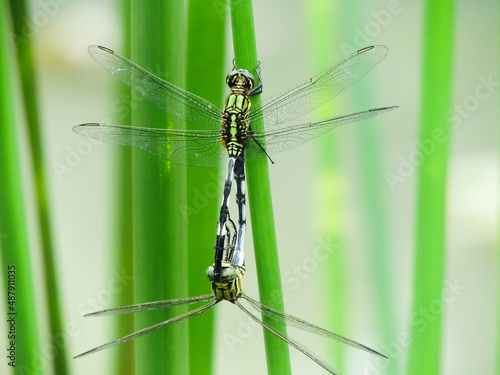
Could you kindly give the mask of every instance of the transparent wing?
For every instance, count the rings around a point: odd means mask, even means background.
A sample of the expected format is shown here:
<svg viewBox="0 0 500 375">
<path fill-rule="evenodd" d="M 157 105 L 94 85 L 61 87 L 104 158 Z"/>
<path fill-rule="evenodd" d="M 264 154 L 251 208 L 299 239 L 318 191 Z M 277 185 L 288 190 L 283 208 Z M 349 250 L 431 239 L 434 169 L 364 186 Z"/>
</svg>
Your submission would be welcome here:
<svg viewBox="0 0 500 375">
<path fill-rule="evenodd" d="M 265 305 L 245 295 L 241 297 L 248 301 L 251 305 L 265 316 L 276 321 L 281 322 L 284 320 L 289 324 L 297 328 L 319 335 L 336 340 L 340 342 L 382 357 L 387 358 L 386 356 L 366 346 L 355 341 L 329 331 L 298 318 Z"/>
<path fill-rule="evenodd" d="M 336 375 L 340 375 L 335 369 L 328 365 L 325 361 L 321 359 L 311 351 L 307 348 L 296 341 L 278 331 L 254 315 L 244 307 L 237 301 L 234 303 L 252 319 L 258 323 L 281 339 L 286 342 L 291 346 L 298 350 L 311 359 L 316 363 L 332 374 Z"/>
<path fill-rule="evenodd" d="M 328 101 L 332 99 L 345 89 L 357 81 L 365 75 L 385 57 L 388 51 L 387 47 L 378 45 L 367 47 L 358 51 L 337 64 L 310 79 L 304 83 L 284 92 L 267 99 L 252 107 L 251 121 L 263 119 L 265 127 L 268 129 L 292 120 L 317 108 Z"/>
<path fill-rule="evenodd" d="M 207 129 L 218 129 L 220 126 L 222 113 L 216 106 L 205 100 L 152 74 L 131 61 L 117 54 L 113 51 L 105 47 L 93 45 L 88 49 L 91 56 L 102 66 L 114 76 L 134 89 L 147 99 L 164 110 L 180 119 L 199 125 Z"/>
<path fill-rule="evenodd" d="M 132 146 L 164 159 L 180 164 L 187 165 L 207 167 L 212 167 L 219 166 L 221 161 L 226 157 L 227 153 L 221 143 L 220 131 L 216 130 L 196 131 L 168 129 L 146 128 L 127 126 L 122 126 L 106 125 L 95 123 L 89 123 L 76 126 L 73 129 L 76 133 L 96 139 L 116 144 Z"/>
<path fill-rule="evenodd" d="M 330 119 L 317 122 L 298 125 L 281 129 L 257 131 L 252 131 L 252 138 L 256 141 L 263 145 L 266 151 L 269 155 L 294 148 L 335 128 L 340 126 L 359 121 L 393 110 L 398 107 L 394 106 L 390 107 L 373 109 Z M 245 155 L 253 157 L 266 157 L 263 151 L 257 147 L 246 148 Z"/>
<path fill-rule="evenodd" d="M 85 356 L 108 348 L 134 339 L 169 325 L 174 324 L 192 317 L 198 315 L 202 313 L 213 306 L 220 301 L 213 301 L 207 304 L 189 312 L 176 317 L 141 330 L 108 343 L 94 348 L 78 355 L 73 358 L 77 358 Z"/>
<path fill-rule="evenodd" d="M 194 303 L 211 301 L 215 298 L 213 294 L 207 294 L 199 296 L 177 299 L 158 301 L 114 308 L 102 310 L 83 315 L 87 317 L 106 316 L 127 314 L 145 311 L 164 309 L 170 308 L 174 306 L 195 304 Z"/>
</svg>

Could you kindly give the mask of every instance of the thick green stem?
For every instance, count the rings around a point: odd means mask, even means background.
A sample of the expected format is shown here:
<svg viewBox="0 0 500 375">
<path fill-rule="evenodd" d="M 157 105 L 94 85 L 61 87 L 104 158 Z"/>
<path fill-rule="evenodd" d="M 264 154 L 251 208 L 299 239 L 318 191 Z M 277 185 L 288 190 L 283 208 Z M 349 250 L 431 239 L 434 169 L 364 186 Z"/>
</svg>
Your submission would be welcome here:
<svg viewBox="0 0 500 375">
<path fill-rule="evenodd" d="M 225 28 L 225 12 L 219 12 L 214 3 L 203 0 L 193 0 L 189 2 L 188 15 L 188 37 L 187 56 L 186 89 L 206 99 L 221 108 L 223 104 L 223 94 L 225 74 L 224 70 Z M 189 296 L 194 296 L 209 293 L 210 286 L 205 273 L 206 268 L 213 262 L 213 247 L 217 217 L 219 208 L 221 188 L 218 178 L 219 168 L 204 168 L 190 167 L 187 171 L 187 193 L 186 208 L 181 220 L 188 225 Z M 189 321 L 189 357 L 191 374 L 209 374 L 213 366 L 213 351 L 214 309 L 210 309 L 203 314 Z M 189 128 L 194 130 L 203 129 L 192 124 L 188 124 Z"/>
<path fill-rule="evenodd" d="M 28 15 L 26 1 L 22 0 L 10 1 L 10 5 L 13 20 L 14 34 L 19 37 L 16 41 L 17 59 L 21 80 L 22 91 L 31 155 L 31 159 L 33 164 L 38 220 L 40 231 L 41 245 L 45 287 L 47 299 L 49 329 L 52 337 L 64 337 L 63 326 L 63 318 L 61 308 L 59 288 L 56 275 L 57 263 L 55 259 L 49 196 L 47 180 L 45 176 L 45 155 L 43 147 L 42 133 L 39 118 L 36 71 L 33 62 L 33 57 L 31 45 L 31 38 L 23 37 L 23 32 Z M 52 357 L 54 369 L 59 374 L 68 374 L 68 367 L 66 349 L 67 345 L 65 341 L 57 340 L 57 354 Z"/>
<path fill-rule="evenodd" d="M 15 374 L 42 374 L 47 364 L 42 355 L 39 340 L 35 299 L 34 295 L 31 262 L 23 192 L 22 169 L 18 146 L 18 129 L 21 125 L 17 120 L 15 112 L 15 93 L 20 91 L 15 86 L 16 69 L 14 65 L 14 51 L 9 39 L 9 31 L 10 22 L 7 2 L 1 2 L 0 7 L 0 180 L 0 241 L 2 268 L 1 275 L 7 304 L 3 322 L 7 329 L 7 337 L 4 337 L 3 368 L 13 370 Z"/>
<path fill-rule="evenodd" d="M 284 310 L 276 237 L 267 159 L 263 158 L 246 158 L 246 170 L 250 210 L 260 298 L 263 303 L 282 311 Z M 234 0 L 230 2 L 235 62 L 237 68 L 244 68 L 253 73 L 258 64 L 253 19 L 252 1 L 248 0 Z M 288 344 L 265 330 L 264 334 L 268 369 L 268 374 L 291 374 Z M 286 334 L 286 327 L 273 321 L 265 319 L 267 323 Z M 256 130 L 264 128 L 262 123 L 255 122 L 250 125 Z M 257 103 L 261 100 L 258 95 L 252 98 L 252 103 Z M 252 144 L 248 147 L 258 147 Z"/>
<path fill-rule="evenodd" d="M 134 295 L 135 303 L 183 297 L 187 295 L 187 265 L 186 223 L 181 219 L 182 205 L 185 201 L 185 168 L 140 151 L 133 151 L 133 230 L 134 252 Z M 183 86 L 184 70 L 184 1 L 155 0 L 151 2 L 133 1 L 131 7 L 131 40 L 132 60 L 157 75 L 179 86 Z M 135 347 L 135 374 L 188 374 L 188 330 L 186 324 L 181 323 L 166 328 L 138 339 Z M 153 104 L 144 100 L 136 95 L 133 99 L 134 106 L 132 115 L 133 125 L 160 128 L 178 128 L 182 125 Z M 162 311 L 140 314 L 134 318 L 135 328 L 140 329 L 186 311 L 185 306 Z"/>
<path fill-rule="evenodd" d="M 435 301 L 441 301 L 445 268 L 446 230 L 445 220 L 446 208 L 446 187 L 450 126 L 444 115 L 451 105 L 453 33 L 453 0 L 447 0 L 438 2 L 427 0 L 425 10 L 425 20 L 423 62 L 422 103 L 419 144 L 425 146 L 430 144 L 434 145 L 434 152 L 424 155 L 420 162 L 418 174 L 416 245 L 413 288 L 414 292 L 412 310 L 413 314 L 433 308 Z M 440 373 L 440 361 L 442 357 L 441 342 L 443 309 L 441 305 L 439 312 L 426 320 L 424 330 L 420 324 L 411 324 L 411 344 L 408 357 L 407 374 L 421 374 L 432 375 Z"/>
</svg>

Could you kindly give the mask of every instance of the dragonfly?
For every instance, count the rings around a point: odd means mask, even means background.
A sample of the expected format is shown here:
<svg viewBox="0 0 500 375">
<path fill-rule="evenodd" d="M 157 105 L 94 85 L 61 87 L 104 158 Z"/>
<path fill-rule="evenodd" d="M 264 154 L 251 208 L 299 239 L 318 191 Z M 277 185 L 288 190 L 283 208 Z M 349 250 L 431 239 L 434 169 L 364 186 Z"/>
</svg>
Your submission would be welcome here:
<svg viewBox="0 0 500 375">
<path fill-rule="evenodd" d="M 272 154 L 293 148 L 339 126 L 369 118 L 393 110 L 396 106 L 373 109 L 317 122 L 287 126 L 292 120 L 313 110 L 332 99 L 365 75 L 385 57 L 388 51 L 385 46 L 370 46 L 359 50 L 339 63 L 311 78 L 304 83 L 252 106 L 250 96 L 262 93 L 262 80 L 258 69 L 259 84 L 255 85 L 253 74 L 244 69 L 233 69 L 226 78 L 226 82 L 231 91 L 222 110 L 210 102 L 158 77 L 110 49 L 102 46 L 89 46 L 89 53 L 94 59 L 114 76 L 134 89 L 140 94 L 173 116 L 202 128 L 202 130 L 189 130 L 150 128 L 92 123 L 77 125 L 73 129 L 76 133 L 111 143 L 132 146 L 164 159 L 181 164 L 205 167 L 219 166 L 223 159 L 229 156 L 228 169 L 223 196 L 223 208 L 229 196 L 232 184 L 232 169 L 237 158 L 245 151 L 248 157 L 268 157 Z M 265 130 L 252 130 L 251 123 L 264 120 Z M 220 281 L 221 264 L 218 258 L 215 270 L 215 280 Z M 221 207 L 220 236 L 224 225 L 224 218 Z M 252 143 L 259 147 L 248 147 Z"/>
<path fill-rule="evenodd" d="M 94 45 L 89 47 L 89 53 L 96 61 L 113 75 L 172 116 L 198 126 L 203 130 L 166 129 L 90 123 L 78 125 L 73 128 L 76 133 L 115 144 L 132 146 L 159 157 L 179 164 L 206 167 L 217 167 L 227 156 L 237 158 L 244 149 L 247 157 L 264 157 L 296 147 L 339 126 L 363 120 L 393 110 L 398 106 L 377 108 L 311 123 L 289 126 L 291 121 L 317 108 L 330 100 L 364 76 L 384 58 L 388 52 L 387 47 L 380 45 L 365 47 L 331 67 L 301 84 L 252 106 L 250 96 L 262 93 L 262 85 L 258 69 L 259 84 L 255 86 L 255 77 L 246 69 L 233 69 L 226 78 L 226 82 L 231 91 L 223 110 L 206 100 L 154 75 L 126 58 L 105 47 Z M 265 130 L 251 129 L 251 122 L 264 121 Z M 253 142 L 259 147 L 246 147 Z"/>
<path fill-rule="evenodd" d="M 176 306 L 206 302 L 206 304 L 188 312 L 102 345 L 96 347 L 78 355 L 74 358 L 82 357 L 120 344 L 137 338 L 159 329 L 188 319 L 201 314 L 222 301 L 227 301 L 235 305 L 253 320 L 311 359 L 330 373 L 335 375 L 339 375 L 338 371 L 321 359 L 305 346 L 264 321 L 242 304 L 241 300 L 246 301 L 250 307 L 262 316 L 284 325 L 290 325 L 311 333 L 326 337 L 387 359 L 385 355 L 360 343 L 322 328 L 306 321 L 266 305 L 250 297 L 243 292 L 243 279 L 246 270 L 243 245 L 246 225 L 245 208 L 245 188 L 244 155 L 242 154 L 236 161 L 234 167 L 234 178 L 237 186 L 236 199 L 238 207 L 238 229 L 228 213 L 224 225 L 224 235 L 221 235 L 219 227 L 216 244 L 216 259 L 220 255 L 222 267 L 220 281 L 215 281 L 215 264 L 207 268 L 206 274 L 211 283 L 212 293 L 194 297 L 152 302 L 102 310 L 85 315 L 89 317 L 107 316 L 136 313 L 154 310 L 166 309 Z"/>
</svg>

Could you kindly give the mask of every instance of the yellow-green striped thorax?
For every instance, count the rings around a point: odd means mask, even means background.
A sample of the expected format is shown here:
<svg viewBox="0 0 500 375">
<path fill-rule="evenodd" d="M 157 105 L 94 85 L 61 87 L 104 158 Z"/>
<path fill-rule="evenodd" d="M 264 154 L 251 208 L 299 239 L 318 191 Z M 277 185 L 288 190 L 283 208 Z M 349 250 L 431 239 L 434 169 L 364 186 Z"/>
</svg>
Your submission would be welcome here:
<svg viewBox="0 0 500 375">
<path fill-rule="evenodd" d="M 249 118 L 251 105 L 249 97 L 254 87 L 254 77 L 246 69 L 237 69 L 229 73 L 226 79 L 226 82 L 232 92 L 226 100 L 225 107 L 222 118 L 222 125 L 221 132 L 222 144 L 228 151 L 229 157 L 237 158 L 248 144 L 248 137 L 250 122 Z"/>
</svg>

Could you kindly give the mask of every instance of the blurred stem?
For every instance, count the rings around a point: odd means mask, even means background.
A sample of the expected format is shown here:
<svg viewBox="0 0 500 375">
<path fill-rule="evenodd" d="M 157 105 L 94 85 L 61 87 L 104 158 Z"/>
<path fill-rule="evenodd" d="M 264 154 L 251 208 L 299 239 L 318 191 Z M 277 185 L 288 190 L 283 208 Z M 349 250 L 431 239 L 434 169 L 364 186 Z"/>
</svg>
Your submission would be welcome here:
<svg viewBox="0 0 500 375">
<path fill-rule="evenodd" d="M 500 322 L 497 321 L 497 326 L 496 330 L 497 334 L 496 345 L 497 345 L 496 350 L 496 361 L 495 365 L 497 369 L 497 373 L 500 373 Z M 497 249 L 497 267 L 499 267 L 500 269 L 500 249 Z M 497 316 L 499 316 L 500 314 L 500 298 L 497 297 Z M 497 284 L 500 284 L 500 272 L 497 272 Z M 498 233 L 497 236 L 497 247 L 498 245 L 498 237 Z M 499 296 L 497 291 L 497 296 Z"/>
<path fill-rule="evenodd" d="M 267 160 L 266 158 L 246 158 L 246 170 L 250 210 L 260 297 L 262 302 L 281 311 L 284 311 L 274 220 Z M 252 2 L 248 0 L 231 0 L 230 5 L 235 61 L 236 67 L 246 69 L 255 76 L 254 68 L 258 65 L 253 18 Z M 268 374 L 291 374 L 288 344 L 283 341 L 270 332 L 264 329 Z M 264 318 L 267 323 L 286 335 L 286 326 Z M 254 130 L 263 129 L 263 123 L 254 122 L 251 125 Z M 251 98 L 254 105 L 260 101 L 260 95 Z M 253 144 L 248 147 L 258 147 Z"/>
<path fill-rule="evenodd" d="M 184 297 L 187 293 L 187 267 L 186 225 L 179 220 L 180 206 L 185 200 L 185 168 L 143 152 L 133 150 L 133 230 L 134 252 L 134 297 L 135 303 Z M 179 0 L 158 0 L 147 2 L 135 0 L 131 4 L 131 42 L 132 60 L 153 73 L 179 86 L 184 86 L 184 2 Z M 135 374 L 185 374 L 189 373 L 188 350 L 188 326 L 183 322 L 139 338 L 135 345 Z M 162 128 L 180 128 L 180 123 L 153 104 L 133 95 L 134 108 L 132 114 L 133 125 Z M 164 311 L 156 311 L 137 315 L 134 320 L 135 328 L 139 329 L 159 322 L 187 311 L 186 307 L 181 306 Z"/>
<path fill-rule="evenodd" d="M 225 25 L 225 12 L 218 12 L 213 3 L 202 0 L 191 0 L 188 6 L 188 31 L 186 89 L 206 99 L 221 108 L 223 103 L 224 73 Z M 210 285 L 206 277 L 205 270 L 213 261 L 213 249 L 212 245 L 215 237 L 216 220 L 218 209 L 220 189 L 218 178 L 219 168 L 204 168 L 190 167 L 187 171 L 187 203 L 182 222 L 187 223 L 188 227 L 188 244 L 189 276 L 188 283 L 189 289 L 188 296 L 196 296 L 209 292 Z M 213 351 L 214 309 L 210 309 L 195 319 L 189 319 L 189 358 L 191 374 L 209 374 L 213 366 Z M 197 130 L 201 128 L 189 123 L 189 129 Z"/>
<path fill-rule="evenodd" d="M 316 201 L 317 218 L 315 227 L 319 228 L 318 233 L 322 245 L 336 246 L 332 249 L 327 249 L 330 256 L 327 260 L 328 264 L 323 273 L 324 285 L 330 285 L 321 303 L 324 311 L 324 316 L 333 331 L 343 333 L 347 332 L 346 324 L 349 316 L 346 279 L 349 277 L 346 273 L 347 265 L 346 252 L 343 246 L 343 208 L 342 204 L 345 193 L 344 176 L 339 169 L 338 145 L 342 142 L 342 133 L 330 132 L 318 138 L 318 143 L 316 159 L 316 181 L 314 185 Z M 334 47 L 337 43 L 338 25 L 337 21 L 341 21 L 338 10 L 338 5 L 328 0 L 316 1 L 315 6 L 305 3 L 304 14 L 308 23 L 308 37 L 310 49 L 308 62 L 312 73 L 321 71 L 333 63 Z M 336 369 L 342 374 L 344 366 L 345 345 L 331 344 Z M 338 99 L 321 107 L 316 112 L 320 119 L 332 117 L 333 109 L 338 108 Z"/>
<path fill-rule="evenodd" d="M 0 165 L 0 238 L 2 269 L 1 273 L 7 301 L 3 324 L 7 325 L 7 335 L 4 339 L 5 347 L 2 367 L 6 370 L 11 362 L 14 374 L 42 374 L 46 363 L 40 360 L 40 351 L 37 321 L 34 311 L 38 311 L 35 302 L 29 246 L 28 231 L 25 214 L 26 210 L 23 193 L 22 170 L 18 146 L 19 142 L 17 130 L 20 125 L 16 118 L 14 98 L 19 91 L 14 82 L 17 77 L 17 72 L 14 63 L 13 48 L 9 42 L 10 26 L 8 3 L 3 1 L 0 5 Z"/>
<path fill-rule="evenodd" d="M 374 325 L 378 327 L 385 347 L 396 340 L 397 333 L 393 277 L 391 270 L 389 235 L 390 224 L 388 220 L 380 220 L 386 217 L 388 208 L 386 196 L 387 184 L 383 177 L 382 161 L 385 147 L 381 134 L 383 130 L 382 123 L 387 121 L 385 115 L 362 123 L 355 127 L 356 147 L 354 151 L 359 156 L 356 171 L 359 188 L 355 189 L 363 206 L 361 223 L 365 233 L 364 237 L 365 253 L 369 260 L 368 277 L 371 281 L 367 287 L 369 292 L 373 297 L 370 301 L 374 306 Z M 360 110 L 366 109 L 375 105 L 385 105 L 376 101 L 379 87 L 374 88 L 373 82 L 370 75 L 356 84 L 357 90 L 365 95 L 357 95 L 355 99 Z M 346 4 L 349 25 L 358 25 L 363 23 L 365 11 L 365 5 L 358 2 L 350 2 Z M 401 358 L 391 358 L 383 364 L 387 375 L 400 373 Z M 379 69 L 388 70 L 387 62 L 382 62 Z M 385 349 L 379 344 L 375 344 L 381 350 Z M 366 46 L 357 44 L 356 48 L 361 48 Z M 392 353 L 384 353 L 390 356 Z"/>
<path fill-rule="evenodd" d="M 33 61 L 31 38 L 22 36 L 28 17 L 26 0 L 9 0 L 13 20 L 14 34 L 19 37 L 16 40 L 18 69 L 20 73 L 23 99 L 32 161 L 34 172 L 35 190 L 37 206 L 38 222 L 40 232 L 43 267 L 46 297 L 48 309 L 48 318 L 50 334 L 53 338 L 61 338 L 65 337 L 62 325 L 63 319 L 60 300 L 59 286 L 56 273 L 57 265 L 53 240 L 49 193 L 45 176 L 45 154 L 43 148 L 42 132 L 39 119 L 39 113 L 37 97 L 37 79 Z M 57 355 L 51 357 L 55 371 L 59 374 L 68 374 L 68 366 L 66 350 L 67 343 L 63 341 L 57 345 Z M 53 342 L 60 342 L 60 339 Z"/>
<path fill-rule="evenodd" d="M 435 301 L 441 301 L 445 264 L 445 244 L 446 184 L 450 130 L 449 123 L 443 116 L 450 107 L 453 65 L 453 0 L 447 0 L 438 2 L 427 0 L 425 8 L 423 59 L 422 106 L 420 124 L 419 145 L 421 157 L 418 173 L 416 248 L 414 265 L 413 296 L 413 315 L 435 308 Z M 443 306 L 439 310 L 431 319 L 426 319 L 425 330 L 418 324 L 411 324 L 411 345 L 409 349 L 407 368 L 407 374 L 422 374 L 431 375 L 440 373 L 440 360 L 442 356 L 441 341 Z"/>
</svg>

